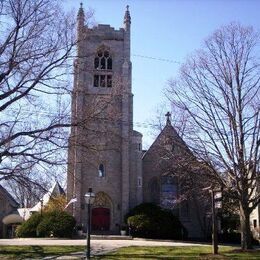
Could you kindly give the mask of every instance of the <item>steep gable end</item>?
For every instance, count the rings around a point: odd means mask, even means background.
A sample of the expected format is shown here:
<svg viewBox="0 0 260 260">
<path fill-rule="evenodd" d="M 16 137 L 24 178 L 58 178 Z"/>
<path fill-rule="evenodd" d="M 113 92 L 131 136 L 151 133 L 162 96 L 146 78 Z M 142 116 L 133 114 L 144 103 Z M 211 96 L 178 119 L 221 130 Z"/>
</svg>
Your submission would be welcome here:
<svg viewBox="0 0 260 260">
<path fill-rule="evenodd" d="M 155 155 L 159 156 L 164 153 L 177 153 L 182 154 L 186 156 L 193 156 L 192 153 L 184 141 L 178 134 L 177 132 L 172 125 L 170 121 L 167 121 L 166 125 L 165 126 L 148 150 L 144 153 L 143 158 L 143 160 L 149 160 L 149 157 L 154 157 Z"/>
</svg>

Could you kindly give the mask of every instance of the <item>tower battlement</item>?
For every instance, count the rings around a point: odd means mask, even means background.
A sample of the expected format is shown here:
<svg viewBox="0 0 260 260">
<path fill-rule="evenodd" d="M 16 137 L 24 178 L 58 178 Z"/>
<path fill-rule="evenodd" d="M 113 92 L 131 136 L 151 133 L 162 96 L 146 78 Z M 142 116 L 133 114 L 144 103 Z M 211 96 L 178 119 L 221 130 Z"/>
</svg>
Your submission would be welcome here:
<svg viewBox="0 0 260 260">
<path fill-rule="evenodd" d="M 110 40 L 124 40 L 125 29 L 121 28 L 118 30 L 111 26 L 106 24 L 98 24 L 98 25 L 92 28 L 87 28 L 86 32 L 85 30 L 86 36 L 86 37 L 97 36 L 95 35 L 102 36 L 103 39 Z"/>
<path fill-rule="evenodd" d="M 120 33 L 124 31 L 124 29 L 122 28 L 116 29 L 107 24 L 97 24 L 99 25 L 95 26 L 90 30 L 95 31 L 100 31 L 105 32 L 103 31 L 110 32 L 118 32 Z"/>
</svg>

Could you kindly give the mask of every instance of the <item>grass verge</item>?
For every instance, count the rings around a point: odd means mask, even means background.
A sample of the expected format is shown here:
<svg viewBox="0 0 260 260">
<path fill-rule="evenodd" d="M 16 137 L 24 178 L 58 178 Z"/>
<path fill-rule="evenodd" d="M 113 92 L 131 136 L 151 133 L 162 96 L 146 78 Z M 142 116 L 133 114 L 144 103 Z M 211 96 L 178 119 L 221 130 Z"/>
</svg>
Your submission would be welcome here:
<svg viewBox="0 0 260 260">
<path fill-rule="evenodd" d="M 201 259 L 205 260 L 210 259 L 219 259 L 217 260 L 228 259 L 260 259 L 260 250 L 253 250 L 245 252 L 242 252 L 237 248 L 225 246 L 221 246 L 219 249 L 219 255 L 215 256 L 211 254 L 212 247 L 210 246 L 175 247 L 138 247 L 128 247 L 122 248 L 112 253 L 101 256 L 97 256 L 93 259 L 119 260 L 117 259 L 139 259 L 175 259 Z"/>
<path fill-rule="evenodd" d="M 260 259 L 260 250 L 253 250 L 242 252 L 237 248 L 225 246 L 220 246 L 219 251 L 219 255 L 215 256 L 211 254 L 211 246 L 173 247 L 144 247 L 132 246 L 130 247 L 126 247 L 119 249 L 114 252 L 99 256 L 93 257 L 93 260 L 105 259 L 108 260 L 121 260 L 128 259 L 126 260 L 157 259 L 195 259 L 210 260 L 215 259 L 219 260 L 234 259 L 243 259 L 247 260 L 256 259 Z M 85 246 L 0 246 L 0 260 L 15 259 L 41 259 L 48 256 L 55 256 L 68 255 L 77 252 L 82 252 L 85 250 Z"/>
<path fill-rule="evenodd" d="M 26 259 L 24 258 L 31 259 L 36 258 L 40 259 L 44 257 L 51 256 L 57 256 L 64 255 L 76 252 L 82 252 L 86 249 L 85 248 L 84 246 L 0 246 L 0 259 Z"/>
</svg>

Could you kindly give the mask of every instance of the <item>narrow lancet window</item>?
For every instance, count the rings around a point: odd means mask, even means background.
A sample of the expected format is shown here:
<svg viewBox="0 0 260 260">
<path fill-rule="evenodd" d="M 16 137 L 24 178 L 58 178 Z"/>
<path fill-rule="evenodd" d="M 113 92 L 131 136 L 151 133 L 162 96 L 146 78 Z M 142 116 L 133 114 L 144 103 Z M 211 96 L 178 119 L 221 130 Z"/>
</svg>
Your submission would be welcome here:
<svg viewBox="0 0 260 260">
<path fill-rule="evenodd" d="M 105 177 L 105 169 L 103 164 L 100 164 L 99 167 L 98 172 L 98 176 L 101 177 Z"/>
</svg>

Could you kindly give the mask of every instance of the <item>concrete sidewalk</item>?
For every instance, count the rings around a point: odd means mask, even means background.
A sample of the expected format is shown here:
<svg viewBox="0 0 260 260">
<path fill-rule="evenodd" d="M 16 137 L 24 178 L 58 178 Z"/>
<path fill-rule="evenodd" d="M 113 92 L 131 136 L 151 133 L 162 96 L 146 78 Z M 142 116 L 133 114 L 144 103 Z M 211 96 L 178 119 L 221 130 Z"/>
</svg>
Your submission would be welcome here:
<svg viewBox="0 0 260 260">
<path fill-rule="evenodd" d="M 104 239 L 91 237 L 91 246 L 94 248 L 101 248 L 116 249 L 120 247 L 131 246 L 196 246 L 204 246 L 209 244 L 198 243 L 165 240 L 140 239 L 139 238 L 129 239 L 123 239 L 117 238 L 119 239 L 111 238 L 113 239 L 108 238 Z M 68 239 L 46 238 L 16 238 L 14 239 L 0 239 L 0 245 L 15 245 L 19 246 L 26 245 L 37 245 L 42 246 L 46 245 L 50 245 L 56 246 L 54 245 L 82 246 L 86 245 L 86 239 Z"/>
</svg>

